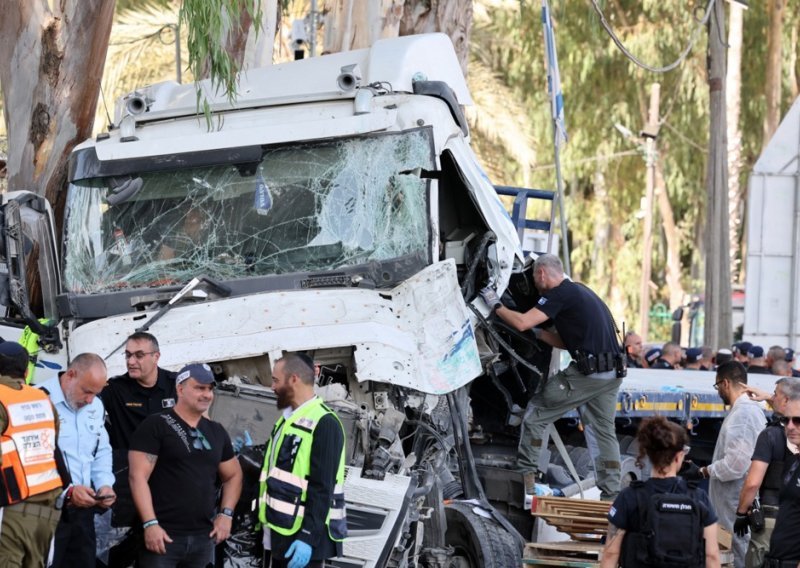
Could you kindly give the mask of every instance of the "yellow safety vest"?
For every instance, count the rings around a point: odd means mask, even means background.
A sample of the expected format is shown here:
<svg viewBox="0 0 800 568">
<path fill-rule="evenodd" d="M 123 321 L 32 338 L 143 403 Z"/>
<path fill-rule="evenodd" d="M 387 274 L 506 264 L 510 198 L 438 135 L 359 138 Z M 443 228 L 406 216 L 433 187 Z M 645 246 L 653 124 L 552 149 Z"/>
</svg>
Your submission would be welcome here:
<svg viewBox="0 0 800 568">
<path fill-rule="evenodd" d="M 275 424 L 267 446 L 264 465 L 260 477 L 259 506 L 259 521 L 281 535 L 290 536 L 299 531 L 302 525 L 306 502 L 311 453 L 314 431 L 322 418 L 329 414 L 335 417 L 341 428 L 344 436 L 344 429 L 337 415 L 318 398 L 314 398 L 292 414 L 288 420 L 282 417 Z M 345 451 L 343 443 L 333 494 L 325 522 L 331 539 L 335 541 L 342 541 L 346 535 L 345 499 L 343 491 Z"/>
</svg>

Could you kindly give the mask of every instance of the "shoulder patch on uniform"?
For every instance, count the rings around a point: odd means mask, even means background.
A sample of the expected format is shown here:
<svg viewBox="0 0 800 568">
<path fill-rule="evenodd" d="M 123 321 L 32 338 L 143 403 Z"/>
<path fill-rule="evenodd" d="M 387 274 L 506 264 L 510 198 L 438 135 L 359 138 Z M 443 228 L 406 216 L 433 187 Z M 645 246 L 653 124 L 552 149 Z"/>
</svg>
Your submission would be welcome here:
<svg viewBox="0 0 800 568">
<path fill-rule="evenodd" d="M 540 298 L 537 303 L 539 304 L 537 305 L 543 305 L 547 303 L 547 298 L 543 297 L 540 297 Z"/>
<path fill-rule="evenodd" d="M 609 510 L 608 515 L 610 517 L 614 517 L 616 513 L 617 512 L 615 507 L 611 506 Z"/>
<path fill-rule="evenodd" d="M 294 426 L 300 429 L 312 432 L 315 426 L 315 421 L 309 418 L 305 417 L 297 420 L 294 424 Z"/>
</svg>

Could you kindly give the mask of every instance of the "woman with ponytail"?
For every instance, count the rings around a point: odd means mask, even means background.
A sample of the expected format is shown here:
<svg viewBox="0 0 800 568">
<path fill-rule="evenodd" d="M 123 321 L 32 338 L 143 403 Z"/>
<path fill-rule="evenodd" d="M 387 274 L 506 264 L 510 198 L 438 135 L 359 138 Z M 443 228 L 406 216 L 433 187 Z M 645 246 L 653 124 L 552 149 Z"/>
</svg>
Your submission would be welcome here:
<svg viewBox="0 0 800 568">
<path fill-rule="evenodd" d="M 684 428 L 662 417 L 655 417 L 642 421 L 637 436 L 640 451 L 636 462 L 641 468 L 646 455 L 652 467 L 651 476 L 646 482 L 634 481 L 618 495 L 608 514 L 609 525 L 600 568 L 624 568 L 641 567 L 664 568 L 688 568 L 692 567 L 719 568 L 720 562 L 717 538 L 717 518 L 706 492 L 687 482 L 677 474 L 689 450 L 687 433 Z"/>
</svg>

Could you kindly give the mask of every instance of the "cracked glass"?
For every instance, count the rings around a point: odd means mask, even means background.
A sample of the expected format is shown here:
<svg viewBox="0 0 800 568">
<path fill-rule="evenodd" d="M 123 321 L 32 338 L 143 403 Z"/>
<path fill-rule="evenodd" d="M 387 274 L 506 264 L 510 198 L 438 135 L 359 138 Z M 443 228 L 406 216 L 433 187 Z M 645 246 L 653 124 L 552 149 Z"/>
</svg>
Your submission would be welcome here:
<svg viewBox="0 0 800 568">
<path fill-rule="evenodd" d="M 182 283 L 200 274 L 221 280 L 297 272 L 318 272 L 416 254 L 428 258 L 429 232 L 426 181 L 420 178 L 418 168 L 434 169 L 430 129 L 418 129 L 405 132 L 267 148 L 260 163 L 219 165 L 158 172 L 134 173 L 126 177 L 88 179 L 70 183 L 66 211 L 64 278 L 67 291 L 83 294 Z"/>
</svg>

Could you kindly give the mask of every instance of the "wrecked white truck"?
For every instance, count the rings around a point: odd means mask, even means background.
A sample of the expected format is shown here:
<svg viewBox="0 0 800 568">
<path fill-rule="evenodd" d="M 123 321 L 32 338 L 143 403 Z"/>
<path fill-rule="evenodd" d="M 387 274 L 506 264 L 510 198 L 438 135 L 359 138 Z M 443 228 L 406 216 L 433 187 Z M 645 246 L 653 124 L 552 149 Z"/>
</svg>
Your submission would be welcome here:
<svg viewBox="0 0 800 568">
<path fill-rule="evenodd" d="M 114 129 L 76 147 L 70 161 L 63 229 L 57 234 L 48 203 L 29 192 L 3 195 L 0 297 L 7 308 L 1 335 L 12 339 L 26 324 L 40 334 L 34 381 L 46 378 L 80 352 L 91 351 L 106 357 L 110 376 L 125 372 L 121 346 L 134 330 L 148 330 L 160 339 L 163 365 L 175 369 L 196 360 L 211 364 L 219 383 L 211 417 L 227 426 L 232 438 L 248 434 L 256 446 L 241 452 L 246 471 L 257 476 L 258 452 L 278 414 L 270 386 L 272 362 L 286 352 L 306 352 L 320 365 L 320 393 L 342 418 L 348 434 L 346 492 L 349 536 L 335 567 L 518 567 L 523 539 L 530 540 L 533 519 L 524 507 L 521 477 L 513 471 L 517 429 L 509 426 L 550 359 L 531 336 L 487 326 L 476 290 L 492 281 L 523 309 L 535 301 L 515 227 L 471 149 L 462 107 L 472 101 L 448 37 L 434 34 L 377 41 L 372 48 L 251 70 L 242 76 L 235 105 L 205 89 L 212 111 L 212 128 L 198 115 L 195 86 L 163 83 L 137 90 L 117 103 Z M 227 562 L 248 562 L 253 476 L 237 511 L 237 537 L 228 544 Z"/>
</svg>

